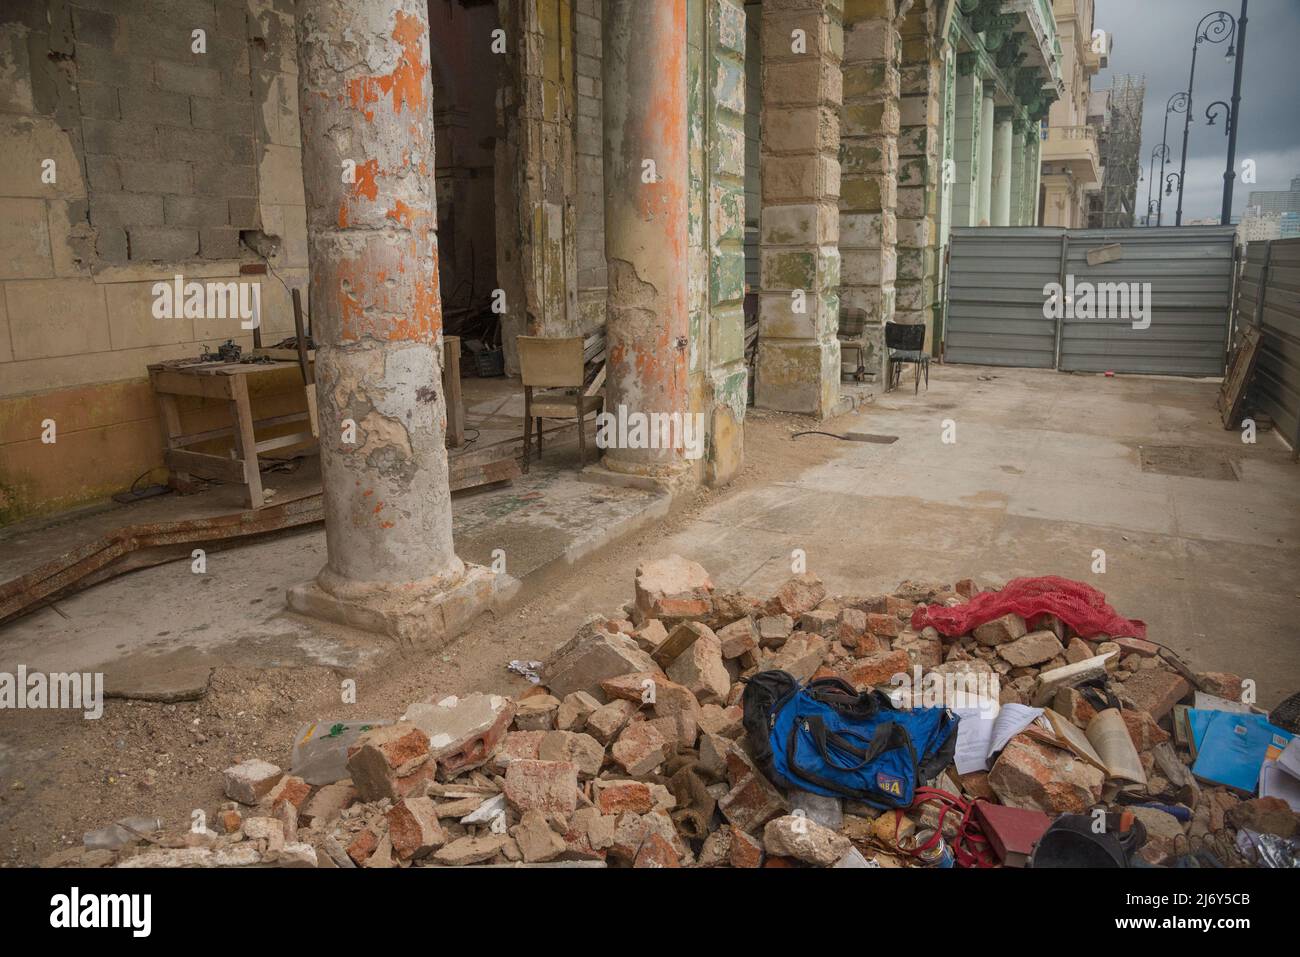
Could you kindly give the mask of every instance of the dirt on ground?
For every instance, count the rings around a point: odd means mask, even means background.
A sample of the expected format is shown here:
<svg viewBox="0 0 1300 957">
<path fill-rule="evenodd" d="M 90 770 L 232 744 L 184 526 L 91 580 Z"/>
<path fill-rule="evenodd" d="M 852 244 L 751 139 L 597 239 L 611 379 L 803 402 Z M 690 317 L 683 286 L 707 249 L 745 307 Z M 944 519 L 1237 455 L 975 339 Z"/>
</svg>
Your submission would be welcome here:
<svg viewBox="0 0 1300 957">
<path fill-rule="evenodd" d="M 537 660 L 568 640 L 581 622 L 593 613 L 613 611 L 631 598 L 635 565 L 701 510 L 748 487 L 788 479 L 843 452 L 841 441 L 823 436 L 791 437 L 807 429 L 837 431 L 843 422 L 817 423 L 805 417 L 749 410 L 745 428 L 745 465 L 742 475 L 725 489 L 699 489 L 680 497 L 669 517 L 564 568 L 529 578 L 514 604 L 497 615 L 486 614 L 452 644 L 428 654 L 390 652 L 358 671 L 320 667 L 220 668 L 213 672 L 207 693 L 195 701 L 168 703 L 109 699 L 99 720 L 86 720 L 76 711 L 0 711 L 0 866 L 33 866 L 57 851 L 81 844 L 83 834 L 128 816 L 160 817 L 170 827 L 190 821 L 195 810 L 211 816 L 223 802 L 221 770 L 247 758 L 262 758 L 287 769 L 295 731 L 317 719 L 397 718 L 410 702 L 473 690 L 517 695 L 530 686 L 505 668 L 512 659 Z M 356 704 L 343 704 L 343 681 L 355 680 Z"/>
</svg>

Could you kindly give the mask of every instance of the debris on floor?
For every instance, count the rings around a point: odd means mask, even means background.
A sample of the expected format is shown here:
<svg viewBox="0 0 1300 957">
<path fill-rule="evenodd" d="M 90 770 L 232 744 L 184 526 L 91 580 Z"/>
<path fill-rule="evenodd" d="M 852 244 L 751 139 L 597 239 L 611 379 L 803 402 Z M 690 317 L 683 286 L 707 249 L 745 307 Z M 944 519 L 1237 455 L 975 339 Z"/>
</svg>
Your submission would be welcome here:
<svg viewBox="0 0 1300 957">
<path fill-rule="evenodd" d="M 46 865 L 367 867 L 451 866 L 684 867 L 1045 867 L 1090 864 L 1185 867 L 1300 866 L 1300 757 L 1293 733 L 1242 702 L 1242 678 L 1224 673 L 1195 673 L 1084 585 L 1061 579 L 1021 579 L 1001 587 L 904 580 L 892 594 L 832 597 L 815 574 L 796 575 L 769 597 L 717 590 L 700 564 L 675 556 L 638 566 L 633 599 L 618 617 L 595 616 L 544 662 L 511 662 L 511 669 L 538 682 L 516 698 L 477 693 L 413 703 L 391 722 L 322 721 L 298 734 L 290 772 L 254 756 L 223 772 L 227 804 L 196 815 L 182 834 L 129 820 L 86 835 L 85 846 L 54 855 Z"/>
</svg>

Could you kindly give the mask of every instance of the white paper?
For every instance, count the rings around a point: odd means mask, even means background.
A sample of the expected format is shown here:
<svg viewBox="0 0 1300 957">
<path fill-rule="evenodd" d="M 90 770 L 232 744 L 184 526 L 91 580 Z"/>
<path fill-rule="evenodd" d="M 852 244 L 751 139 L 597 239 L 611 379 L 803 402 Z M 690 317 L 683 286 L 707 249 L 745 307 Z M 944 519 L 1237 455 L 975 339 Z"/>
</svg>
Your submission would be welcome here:
<svg viewBox="0 0 1300 957">
<path fill-rule="evenodd" d="M 995 701 L 984 700 L 970 706 L 951 709 L 960 717 L 953 762 L 959 775 L 988 769 L 993 755 L 1001 751 L 1014 736 L 1022 731 L 1042 715 L 1042 709 L 1012 703 L 999 707 Z"/>
</svg>

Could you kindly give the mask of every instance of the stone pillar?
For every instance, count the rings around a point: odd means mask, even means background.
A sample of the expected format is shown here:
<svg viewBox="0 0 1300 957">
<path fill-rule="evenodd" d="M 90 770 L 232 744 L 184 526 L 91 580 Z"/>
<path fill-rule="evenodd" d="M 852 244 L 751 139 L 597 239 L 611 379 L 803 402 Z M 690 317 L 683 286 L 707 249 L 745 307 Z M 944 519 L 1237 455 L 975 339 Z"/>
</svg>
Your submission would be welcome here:
<svg viewBox="0 0 1300 957">
<path fill-rule="evenodd" d="M 1010 193 L 1010 225 L 1017 226 L 1025 224 L 1025 200 L 1027 193 L 1024 181 L 1026 148 L 1023 120 L 1017 119 L 1012 122 Z"/>
<path fill-rule="evenodd" d="M 768 0 L 762 4 L 763 84 L 761 164 L 762 186 L 760 335 L 755 393 L 757 406 L 824 417 L 834 410 L 839 398 L 840 348 L 837 338 L 840 288 L 839 228 L 840 165 L 838 159 L 843 80 L 841 70 L 843 50 L 842 0 Z"/>
<path fill-rule="evenodd" d="M 711 119 L 704 131 L 708 166 L 707 216 L 701 217 L 708 234 L 707 276 L 708 294 L 707 312 L 709 441 L 704 477 L 710 485 L 723 485 L 737 476 L 743 467 L 743 424 L 748 394 L 747 367 L 744 359 L 745 211 L 746 16 L 742 0 L 707 0 L 706 40 L 712 67 L 704 95 L 708 97 L 708 110 L 700 111 Z"/>
<path fill-rule="evenodd" d="M 939 219 L 943 192 L 940 124 L 946 103 L 944 65 L 935 37 L 937 5 L 918 1 L 908 10 L 901 25 L 902 51 L 899 152 L 900 156 L 898 203 L 898 250 L 896 318 L 900 322 L 923 323 L 934 332 L 939 268 Z"/>
<path fill-rule="evenodd" d="M 1011 224 L 1012 133 L 1012 121 L 1009 108 L 998 107 L 995 111 L 992 163 L 992 192 L 990 216 L 990 224 L 996 226 L 1006 226 Z"/>
<path fill-rule="evenodd" d="M 1029 128 L 1026 132 L 1025 185 L 1027 194 L 1026 199 L 1027 203 L 1025 225 L 1042 225 L 1039 221 L 1039 201 L 1042 169 L 1041 162 L 1041 136 L 1038 122 L 1031 122 Z"/>
<path fill-rule="evenodd" d="M 1072 226 L 1073 190 L 1068 174 L 1059 174 L 1053 173 L 1043 177 L 1043 184 L 1045 188 L 1043 219 L 1042 225 L 1068 228 Z"/>
<path fill-rule="evenodd" d="M 952 225 L 959 228 L 978 225 L 978 201 L 981 160 L 981 141 L 984 131 L 981 125 L 982 115 L 982 80 L 962 54 L 957 59 L 955 133 L 955 181 L 953 185 L 952 214 Z"/>
<path fill-rule="evenodd" d="M 841 259 L 840 308 L 845 318 L 863 321 L 870 349 L 863 352 L 862 361 L 868 371 L 883 380 L 885 374 L 883 324 L 894 319 L 897 269 L 897 197 L 899 181 L 900 73 L 901 38 L 894 22 L 896 12 L 894 0 L 846 0 L 844 14 L 844 99 L 841 115 L 840 255 Z"/>
<path fill-rule="evenodd" d="M 990 83 L 985 83 L 982 90 L 980 127 L 981 126 L 978 191 L 976 226 L 988 226 L 991 221 L 991 202 L 993 162 L 994 123 L 995 111 L 992 87 Z"/>
<path fill-rule="evenodd" d="M 685 415 L 688 410 L 688 242 L 687 41 L 686 0 L 645 3 L 638 0 L 606 0 L 603 23 L 605 241 L 608 266 L 606 410 L 612 413 Z M 689 466 L 679 437 L 658 448 L 606 447 L 603 462 L 610 471 L 672 482 L 687 474 Z"/>
<path fill-rule="evenodd" d="M 295 610 L 421 644 L 450 637 L 488 602 L 495 577 L 484 568 L 466 567 L 453 551 L 441 373 L 442 316 L 438 281 L 428 22 L 425 0 L 302 0 L 297 25 L 303 175 L 306 199 L 327 560 L 316 580 L 290 589 L 288 601 Z"/>
</svg>

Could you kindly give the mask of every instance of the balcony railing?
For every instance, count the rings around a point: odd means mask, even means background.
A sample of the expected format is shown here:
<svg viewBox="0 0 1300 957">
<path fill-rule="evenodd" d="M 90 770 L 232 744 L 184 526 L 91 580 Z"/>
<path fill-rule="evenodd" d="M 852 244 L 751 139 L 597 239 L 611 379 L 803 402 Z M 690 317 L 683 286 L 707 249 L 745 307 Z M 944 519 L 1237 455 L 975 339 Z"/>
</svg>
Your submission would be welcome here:
<svg viewBox="0 0 1300 957">
<path fill-rule="evenodd" d="M 1049 126 L 1045 129 L 1046 134 L 1045 141 L 1052 142 L 1086 140 L 1096 141 L 1097 128 L 1088 124 L 1082 126 L 1059 126 L 1055 127 Z"/>
</svg>

